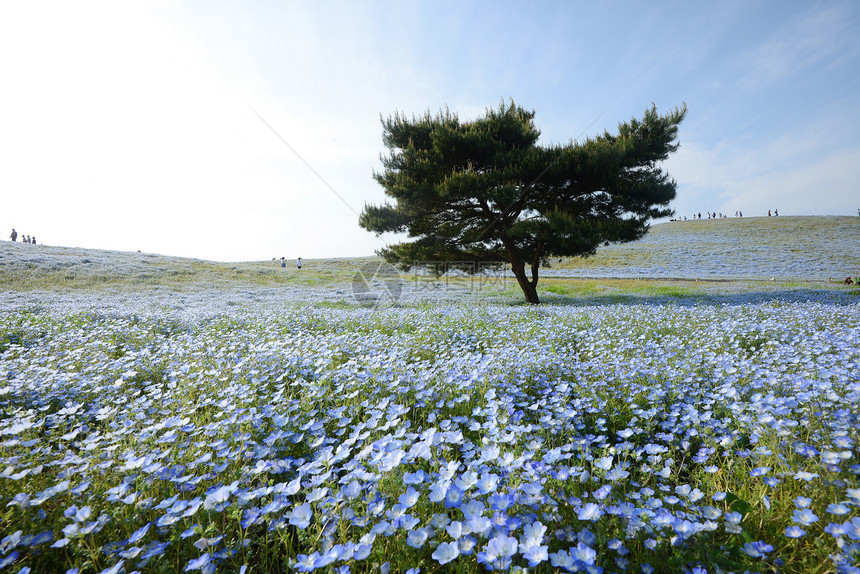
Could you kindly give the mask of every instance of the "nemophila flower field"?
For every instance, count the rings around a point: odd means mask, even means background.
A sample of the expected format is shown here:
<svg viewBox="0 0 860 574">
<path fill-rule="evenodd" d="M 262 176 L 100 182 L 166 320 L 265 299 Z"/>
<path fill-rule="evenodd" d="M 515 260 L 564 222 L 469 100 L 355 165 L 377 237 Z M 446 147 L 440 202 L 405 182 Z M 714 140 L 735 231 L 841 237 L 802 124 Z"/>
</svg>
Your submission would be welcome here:
<svg viewBox="0 0 860 574">
<path fill-rule="evenodd" d="M 860 301 L 822 291 L 815 296 L 672 300 L 596 305 L 422 305 L 369 309 L 348 305 L 262 304 L 207 307 L 191 312 L 129 308 L 125 311 L 55 307 L 0 313 L 0 570 L 11 572 L 481 572 L 487 570 L 543 572 L 857 572 L 860 555 L 860 414 Z"/>
</svg>

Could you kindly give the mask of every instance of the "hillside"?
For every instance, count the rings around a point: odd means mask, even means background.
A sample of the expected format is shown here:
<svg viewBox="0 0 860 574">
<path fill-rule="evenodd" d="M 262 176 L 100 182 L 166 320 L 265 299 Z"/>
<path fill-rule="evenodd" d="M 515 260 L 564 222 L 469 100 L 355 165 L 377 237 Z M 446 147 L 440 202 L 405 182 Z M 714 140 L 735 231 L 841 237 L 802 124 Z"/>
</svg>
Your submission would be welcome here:
<svg viewBox="0 0 860 574">
<path fill-rule="evenodd" d="M 657 225 L 639 242 L 600 247 L 595 257 L 552 260 L 551 268 L 540 271 L 543 278 L 617 278 L 794 280 L 815 281 L 840 280 L 850 274 L 860 274 L 860 218 L 854 217 L 779 217 L 671 222 Z M 169 287 L 174 290 L 259 287 L 283 288 L 346 287 L 361 267 L 378 259 L 374 257 L 314 260 L 305 260 L 305 268 L 298 272 L 291 263 L 285 270 L 275 261 L 225 263 L 141 253 L 24 244 L 4 241 L 0 243 L 0 289 L 12 291 L 69 289 L 99 287 Z"/>
<path fill-rule="evenodd" d="M 669 222 L 655 225 L 643 239 L 629 244 L 615 244 L 599 248 L 595 257 L 576 258 L 552 262 L 552 268 L 541 273 L 546 276 L 587 277 L 717 279 L 777 279 L 823 281 L 841 279 L 848 275 L 860 274 L 860 217 L 834 216 L 782 216 Z"/>
</svg>

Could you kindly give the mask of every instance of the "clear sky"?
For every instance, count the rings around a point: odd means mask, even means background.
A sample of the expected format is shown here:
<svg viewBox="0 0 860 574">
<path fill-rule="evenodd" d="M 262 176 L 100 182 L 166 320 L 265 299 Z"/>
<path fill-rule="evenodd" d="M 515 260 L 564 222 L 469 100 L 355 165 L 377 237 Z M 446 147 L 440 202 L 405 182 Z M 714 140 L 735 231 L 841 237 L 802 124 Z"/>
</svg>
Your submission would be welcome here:
<svg viewBox="0 0 860 574">
<path fill-rule="evenodd" d="M 803 1 L 645 2 L 352 1 L 224 2 L 0 1 L 0 231 L 5 240 L 13 227 L 45 244 L 149 252 L 225 261 L 370 255 L 394 237 L 377 238 L 356 225 L 363 204 L 384 202 L 384 192 L 371 176 L 384 150 L 380 118 L 396 111 L 419 114 L 446 107 L 469 120 L 506 99 L 535 111 L 542 143 L 564 143 L 615 130 L 619 122 L 640 116 L 653 102 L 662 113 L 686 102 L 689 112 L 680 129 L 681 148 L 665 165 L 678 184 L 677 216 L 709 211 L 755 216 L 777 207 L 781 215 L 858 214 L 860 195 L 860 4 L 854 0 Z"/>
</svg>

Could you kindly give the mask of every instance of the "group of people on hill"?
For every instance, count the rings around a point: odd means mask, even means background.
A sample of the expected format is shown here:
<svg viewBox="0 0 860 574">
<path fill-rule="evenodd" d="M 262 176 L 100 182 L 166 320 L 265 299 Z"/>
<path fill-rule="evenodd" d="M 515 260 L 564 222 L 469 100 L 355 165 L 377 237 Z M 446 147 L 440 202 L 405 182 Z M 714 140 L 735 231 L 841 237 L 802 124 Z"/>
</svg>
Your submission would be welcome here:
<svg viewBox="0 0 860 574">
<path fill-rule="evenodd" d="M 707 219 L 719 219 L 728 218 L 727 214 L 712 212 L 706 212 Z M 778 209 L 768 210 L 767 216 L 779 216 Z M 700 212 L 692 215 L 692 220 L 702 220 L 702 213 Z M 743 218 L 743 212 L 739 210 L 735 212 L 735 217 Z M 673 219 L 671 221 L 684 221 L 689 220 L 685 215 L 683 218 Z M 859 209 L 857 213 L 860 213 Z"/>
<path fill-rule="evenodd" d="M 22 242 L 36 245 L 36 240 L 35 236 L 22 235 Z M 12 242 L 16 242 L 18 237 L 17 231 L 13 228 L 11 233 L 10 238 Z"/>
<path fill-rule="evenodd" d="M 297 269 L 301 269 L 302 267 L 302 258 L 298 256 L 297 263 Z M 285 257 L 282 256 L 280 259 L 282 268 L 286 268 L 286 261 Z"/>
</svg>

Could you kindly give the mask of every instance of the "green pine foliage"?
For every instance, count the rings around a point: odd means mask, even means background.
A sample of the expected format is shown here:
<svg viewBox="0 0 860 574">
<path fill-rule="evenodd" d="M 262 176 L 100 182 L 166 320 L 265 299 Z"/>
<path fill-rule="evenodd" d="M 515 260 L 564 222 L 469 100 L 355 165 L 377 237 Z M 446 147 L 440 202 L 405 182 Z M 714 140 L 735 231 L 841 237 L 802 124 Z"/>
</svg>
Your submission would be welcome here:
<svg viewBox="0 0 860 574">
<path fill-rule="evenodd" d="M 536 290 L 539 269 L 550 257 L 589 256 L 604 241 L 626 242 L 636 240 L 648 231 L 648 220 L 673 214 L 667 206 L 675 196 L 676 184 L 658 164 L 677 148 L 677 128 L 686 113 L 686 105 L 660 116 L 653 105 L 641 118 L 620 124 L 616 136 L 608 133 L 581 142 L 547 146 L 537 145 L 540 134 L 534 123 L 535 111 L 527 111 L 512 102 L 486 111 L 485 117 L 465 122 L 447 109 L 432 117 L 428 111 L 424 116 L 408 118 L 399 112 L 383 121 L 383 140 L 390 153 L 382 158 L 384 170 L 373 175 L 393 201 L 382 205 L 366 205 L 358 223 L 371 232 L 406 232 L 411 239 L 380 251 L 386 260 L 403 268 L 429 261 L 473 262 L 508 261 L 529 303 L 539 303 Z"/>
</svg>

